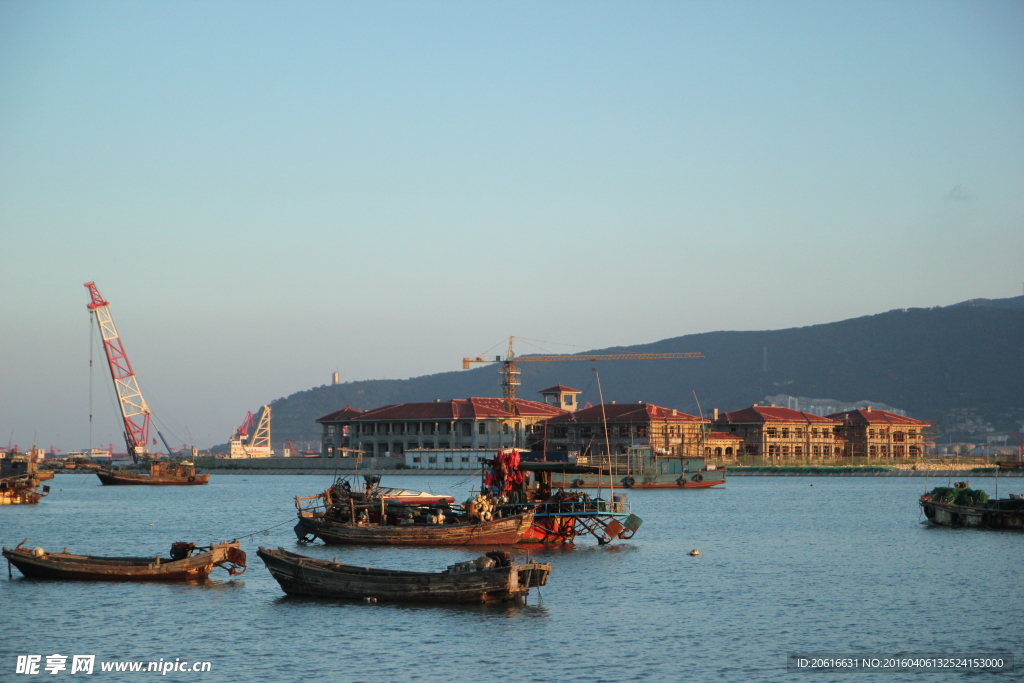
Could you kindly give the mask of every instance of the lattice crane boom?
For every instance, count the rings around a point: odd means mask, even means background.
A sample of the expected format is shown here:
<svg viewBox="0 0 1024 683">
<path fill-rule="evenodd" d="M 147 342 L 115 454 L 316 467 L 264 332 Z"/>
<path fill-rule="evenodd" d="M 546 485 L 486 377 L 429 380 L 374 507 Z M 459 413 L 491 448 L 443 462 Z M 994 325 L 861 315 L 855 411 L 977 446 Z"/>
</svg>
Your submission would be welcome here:
<svg viewBox="0 0 1024 683">
<path fill-rule="evenodd" d="M 125 441 L 129 454 L 136 460 L 147 457 L 151 417 L 151 412 L 140 390 L 137 379 L 114 324 L 109 308 L 109 303 L 103 298 L 93 281 L 84 285 L 89 291 L 92 300 L 87 307 L 95 316 L 100 332 L 111 375 L 114 383 L 123 420 Z"/>
</svg>

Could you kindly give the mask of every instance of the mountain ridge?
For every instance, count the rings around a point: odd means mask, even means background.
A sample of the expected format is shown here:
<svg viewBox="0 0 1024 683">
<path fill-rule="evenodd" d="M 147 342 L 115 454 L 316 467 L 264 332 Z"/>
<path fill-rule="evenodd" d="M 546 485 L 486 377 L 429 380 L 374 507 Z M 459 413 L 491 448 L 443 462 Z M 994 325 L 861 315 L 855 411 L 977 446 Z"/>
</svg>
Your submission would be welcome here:
<svg viewBox="0 0 1024 683">
<path fill-rule="evenodd" d="M 842 401 L 875 400 L 905 409 L 909 415 L 940 424 L 965 411 L 999 428 L 1020 430 L 1024 412 L 1024 359 L 1019 343 L 1024 337 L 1024 296 L 1003 299 L 975 299 L 944 307 L 900 309 L 833 322 L 776 330 L 703 332 L 634 345 L 597 349 L 579 354 L 616 353 L 703 352 L 703 360 L 664 360 L 596 363 L 605 401 L 645 401 L 695 414 L 717 408 L 730 411 L 756 403 L 773 394 L 834 398 Z M 395 403 L 500 395 L 498 364 L 473 369 L 430 374 L 399 380 L 368 380 L 315 387 L 272 401 L 275 446 L 287 439 L 300 443 L 318 443 L 321 430 L 314 420 L 348 405 L 362 410 Z M 533 392 L 559 382 L 584 391 L 581 401 L 600 402 L 591 363 L 523 363 L 519 398 L 538 398 Z"/>
</svg>

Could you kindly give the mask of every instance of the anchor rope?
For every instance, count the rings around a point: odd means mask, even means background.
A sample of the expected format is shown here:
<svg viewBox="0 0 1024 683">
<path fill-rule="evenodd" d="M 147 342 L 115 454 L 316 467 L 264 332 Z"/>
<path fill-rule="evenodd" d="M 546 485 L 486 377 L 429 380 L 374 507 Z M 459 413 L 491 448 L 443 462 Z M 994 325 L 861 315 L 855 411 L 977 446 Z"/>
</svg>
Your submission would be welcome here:
<svg viewBox="0 0 1024 683">
<path fill-rule="evenodd" d="M 265 534 L 271 530 L 279 527 L 293 522 L 293 519 L 290 519 L 283 522 L 273 526 L 242 536 L 235 537 L 238 540 L 242 540 L 256 535 Z"/>
</svg>

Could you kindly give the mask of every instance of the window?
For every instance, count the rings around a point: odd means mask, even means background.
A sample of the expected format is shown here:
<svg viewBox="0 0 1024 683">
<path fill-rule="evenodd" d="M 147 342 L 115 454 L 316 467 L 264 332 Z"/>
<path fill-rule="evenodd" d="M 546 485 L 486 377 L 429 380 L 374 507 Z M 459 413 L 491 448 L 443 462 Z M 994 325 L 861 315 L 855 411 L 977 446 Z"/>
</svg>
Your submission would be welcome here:
<svg viewBox="0 0 1024 683">
<path fill-rule="evenodd" d="M 502 426 L 502 433 L 505 434 L 509 434 L 509 426 L 507 423 L 503 423 Z"/>
<path fill-rule="evenodd" d="M 765 433 L 767 437 L 771 437 L 773 438 L 777 436 L 777 431 L 775 427 L 768 427 L 765 429 Z"/>
<path fill-rule="evenodd" d="M 733 449 L 732 447 L 728 447 L 725 449 L 725 453 L 728 457 L 729 456 L 733 455 Z"/>
<path fill-rule="evenodd" d="M 916 436 L 916 429 L 909 429 L 908 431 L 908 435 L 910 439 L 914 439 Z"/>
<path fill-rule="evenodd" d="M 794 435 L 799 438 L 803 436 L 803 429 L 801 428 L 796 428 L 794 431 Z"/>
<path fill-rule="evenodd" d="M 428 463 L 432 464 L 436 464 L 436 456 L 432 456 L 428 457 Z"/>
<path fill-rule="evenodd" d="M 464 463 L 468 463 L 470 460 L 471 459 L 467 456 L 463 456 L 462 455 L 461 460 Z"/>
<path fill-rule="evenodd" d="M 813 455 L 816 456 L 820 456 L 821 454 L 821 448 L 819 445 L 815 445 L 814 447 L 813 445 Z"/>
<path fill-rule="evenodd" d="M 794 449 L 794 455 L 798 457 L 802 456 L 802 446 L 795 446 Z"/>
<path fill-rule="evenodd" d="M 447 423 L 444 423 L 440 425 L 440 433 L 445 435 L 449 434 L 451 430 L 451 426 Z"/>
<path fill-rule="evenodd" d="M 465 423 L 461 423 L 462 436 L 467 437 L 472 436 L 472 425 L 467 422 Z"/>
<path fill-rule="evenodd" d="M 813 437 L 817 437 L 818 435 L 818 429 L 816 428 L 811 428 L 811 436 Z"/>
<path fill-rule="evenodd" d="M 882 445 L 881 448 L 881 456 L 884 457 L 888 457 L 889 452 L 888 447 L 887 445 Z"/>
<path fill-rule="evenodd" d="M 782 455 L 784 456 L 788 456 L 789 454 L 789 446 L 782 446 Z"/>
<path fill-rule="evenodd" d="M 868 429 L 868 434 L 869 438 L 874 438 L 875 436 L 875 429 Z"/>
<path fill-rule="evenodd" d="M 419 457 L 413 457 L 412 460 L 413 463 L 419 463 L 421 462 L 421 458 Z"/>
<path fill-rule="evenodd" d="M 876 457 L 877 455 L 877 446 L 875 445 L 870 445 L 869 447 L 869 451 L 868 453 L 869 457 Z"/>
<path fill-rule="evenodd" d="M 789 437 L 789 429 L 785 427 L 783 427 L 781 431 L 781 435 L 784 439 Z"/>
<path fill-rule="evenodd" d="M 451 457 L 445 457 L 444 460 L 445 463 L 451 463 L 453 462 L 453 458 Z"/>
<path fill-rule="evenodd" d="M 894 442 L 905 442 L 905 433 L 897 431 L 892 433 L 892 438 Z"/>
<path fill-rule="evenodd" d="M 910 457 L 918 457 L 920 454 L 920 449 L 916 446 L 910 446 L 909 449 L 909 453 Z"/>
<path fill-rule="evenodd" d="M 570 405 L 572 404 L 574 400 L 574 396 L 570 394 L 571 395 L 565 395 L 563 400 L 566 405 Z"/>
</svg>

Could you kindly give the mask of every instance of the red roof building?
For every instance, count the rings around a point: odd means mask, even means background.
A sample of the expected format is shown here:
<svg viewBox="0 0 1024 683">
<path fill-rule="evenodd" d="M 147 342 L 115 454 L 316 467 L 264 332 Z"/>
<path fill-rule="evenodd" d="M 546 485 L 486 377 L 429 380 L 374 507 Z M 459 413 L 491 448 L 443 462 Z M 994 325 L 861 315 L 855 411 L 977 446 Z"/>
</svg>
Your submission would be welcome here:
<svg viewBox="0 0 1024 683">
<path fill-rule="evenodd" d="M 866 408 L 831 414 L 828 417 L 840 423 L 835 432 L 847 439 L 847 454 L 853 457 L 885 458 L 924 457 L 928 445 L 925 440 L 925 431 L 931 427 L 930 423 L 882 410 L 876 410 Z"/>
<path fill-rule="evenodd" d="M 613 455 L 625 453 L 630 446 L 650 446 L 656 454 L 692 457 L 700 455 L 699 446 L 709 420 L 652 404 L 640 402 L 635 404 L 606 404 L 578 410 L 551 418 L 546 421 L 543 434 L 534 434 L 546 443 L 545 451 L 565 451 L 578 453 L 582 457 L 607 454 L 609 445 Z M 605 424 L 608 432 L 606 437 Z"/>
<path fill-rule="evenodd" d="M 323 426 L 323 452 L 330 458 L 337 452 L 344 455 L 351 450 L 370 456 L 401 455 L 407 450 L 417 448 L 445 449 L 462 448 L 485 449 L 491 448 L 524 447 L 527 435 L 538 422 L 566 413 L 561 408 L 534 401 L 515 399 L 513 412 L 505 411 L 503 399 L 474 397 L 440 402 L 395 404 L 362 412 L 347 408 L 317 419 Z"/>
<path fill-rule="evenodd" d="M 822 459 L 842 455 L 842 449 L 836 444 L 835 431 L 839 424 L 836 420 L 783 407 L 754 405 L 748 408 L 719 414 L 715 410 L 714 431 L 740 436 L 743 440 L 742 454 L 767 457 L 775 460 L 794 459 Z"/>
</svg>

